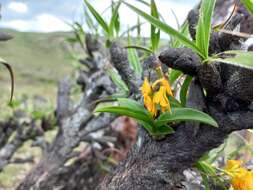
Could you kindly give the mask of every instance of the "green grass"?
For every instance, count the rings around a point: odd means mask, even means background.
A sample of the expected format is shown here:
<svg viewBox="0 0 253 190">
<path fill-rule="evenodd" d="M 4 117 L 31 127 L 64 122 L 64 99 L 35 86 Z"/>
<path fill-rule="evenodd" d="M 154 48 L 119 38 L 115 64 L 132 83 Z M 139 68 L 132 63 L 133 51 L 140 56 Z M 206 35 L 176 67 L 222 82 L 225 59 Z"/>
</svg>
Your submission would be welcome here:
<svg viewBox="0 0 253 190">
<path fill-rule="evenodd" d="M 15 76 L 15 93 L 14 97 L 17 98 L 26 93 L 29 97 L 33 97 L 35 95 L 41 95 L 48 100 L 55 102 L 57 86 L 57 82 L 64 76 L 71 73 L 73 67 L 71 64 L 72 60 L 69 59 L 69 45 L 64 41 L 66 37 L 71 35 L 71 33 L 58 32 L 56 33 L 24 33 L 11 30 L 5 30 L 15 38 L 6 42 L 0 42 L 0 56 L 10 63 L 13 68 Z M 0 67 L 0 115 L 4 114 L 10 93 L 10 78 L 4 67 Z"/>
<path fill-rule="evenodd" d="M 6 42 L 0 42 L 0 57 L 1 57 L 10 63 L 13 68 L 15 79 L 15 89 L 14 100 L 19 99 L 24 95 L 28 97 L 28 104 L 33 105 L 33 98 L 36 94 L 44 97 L 49 105 L 55 104 L 57 88 L 57 84 L 60 79 L 66 75 L 71 74 L 73 70 L 72 61 L 74 60 L 69 59 L 70 46 L 65 42 L 65 38 L 71 35 L 71 33 L 65 33 L 61 32 L 53 33 L 24 33 L 11 30 L 4 30 L 14 37 L 13 39 Z M 35 164 L 10 164 L 0 174 L 0 189 L 13 189 L 24 177 Z M 0 120 L 11 114 L 11 110 L 7 105 L 10 94 L 10 77 L 4 67 L 0 67 Z M 14 156 L 15 157 L 23 157 L 31 155 L 35 156 L 35 162 L 37 163 L 40 157 L 41 153 L 39 149 L 30 147 L 31 142 L 29 141 L 22 146 Z M 47 134 L 47 140 L 53 140 L 52 135 L 57 131 L 52 131 Z"/>
</svg>

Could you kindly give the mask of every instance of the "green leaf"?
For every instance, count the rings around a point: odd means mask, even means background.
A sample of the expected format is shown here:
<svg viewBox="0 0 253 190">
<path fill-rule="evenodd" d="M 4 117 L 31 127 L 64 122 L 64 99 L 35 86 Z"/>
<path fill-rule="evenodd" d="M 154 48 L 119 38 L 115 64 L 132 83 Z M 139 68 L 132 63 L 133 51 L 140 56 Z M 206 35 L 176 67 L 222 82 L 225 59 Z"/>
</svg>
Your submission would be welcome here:
<svg viewBox="0 0 253 190">
<path fill-rule="evenodd" d="M 191 76 L 187 76 L 185 79 L 183 84 L 180 90 L 180 101 L 182 106 L 185 106 L 186 104 L 187 98 L 187 94 L 189 86 L 192 80 L 192 77 Z"/>
<path fill-rule="evenodd" d="M 198 161 L 196 164 L 196 166 L 200 171 L 205 173 L 208 174 L 215 175 L 216 173 L 216 172 L 215 168 L 206 162 L 204 161 Z"/>
<path fill-rule="evenodd" d="M 69 43 L 73 44 L 79 41 L 77 40 L 79 39 L 77 39 L 73 37 L 69 37 L 65 38 L 65 41 Z"/>
<path fill-rule="evenodd" d="M 168 97 L 171 107 L 175 108 L 176 107 L 183 107 L 181 104 L 175 97 L 170 96 Z"/>
<path fill-rule="evenodd" d="M 173 128 L 168 125 L 165 125 L 161 126 L 157 126 L 154 128 L 154 132 L 153 132 L 155 136 L 160 136 L 164 135 L 173 134 L 175 132 Z"/>
<path fill-rule="evenodd" d="M 149 7 L 151 7 L 151 4 L 150 4 L 144 0 L 136 0 L 138 1 L 145 5 Z M 164 23 L 165 21 L 165 20 L 163 16 L 161 16 L 163 15 L 159 13 L 159 16 Z"/>
<path fill-rule="evenodd" d="M 103 106 L 105 107 L 100 107 L 96 108 L 94 112 L 104 112 L 113 113 L 118 115 L 127 116 L 135 119 L 139 121 L 141 121 L 150 125 L 152 124 L 152 120 L 150 119 L 149 115 L 146 114 L 137 110 L 138 109 L 132 109 L 128 107 L 118 106 Z"/>
<path fill-rule="evenodd" d="M 237 66 L 241 67 L 250 68 L 248 69 L 253 69 L 253 52 L 249 52 L 241 50 L 234 50 L 230 51 L 227 51 L 222 53 L 218 55 L 218 59 L 216 55 L 208 60 L 210 61 L 214 61 L 226 63 Z M 219 58 L 219 56 L 221 57 L 223 58 Z"/>
<path fill-rule="evenodd" d="M 172 86 L 173 84 L 183 73 L 181 71 L 172 69 L 169 75 L 169 81 Z"/>
<path fill-rule="evenodd" d="M 141 76 L 142 72 L 142 66 L 139 60 L 139 59 L 136 49 L 132 48 L 128 48 L 128 59 L 130 64 L 135 72 L 138 76 Z M 128 46 L 131 46 L 132 44 L 131 38 L 129 34 L 128 36 Z"/>
<path fill-rule="evenodd" d="M 75 37 L 73 37 L 77 40 L 75 41 L 78 42 L 85 52 L 86 50 L 84 44 L 85 37 L 85 33 L 82 26 L 77 22 L 73 23 L 75 24 L 69 24 L 72 28 L 74 32 Z"/>
<path fill-rule="evenodd" d="M 6 62 L 5 60 L 0 57 L 0 64 L 2 64 L 5 68 L 6 66 L 6 68 L 8 71 L 10 75 L 11 79 L 11 88 L 10 103 L 11 103 L 13 98 L 14 92 L 14 75 L 11 65 Z"/>
<path fill-rule="evenodd" d="M 110 30 L 106 22 L 105 21 L 100 15 L 88 1 L 89 0 L 84 0 L 84 2 L 89 10 L 92 14 L 103 29 L 107 35 L 110 35 Z"/>
<path fill-rule="evenodd" d="M 129 90 L 127 86 L 123 80 L 121 78 L 117 71 L 112 67 L 108 67 L 106 70 L 106 72 L 110 77 L 111 79 L 114 83 L 120 90 L 124 92 L 128 92 Z"/>
<path fill-rule="evenodd" d="M 209 43 L 210 39 L 211 27 L 211 20 L 213 11 L 215 6 L 216 0 L 202 0 L 199 17 L 198 23 L 196 29 L 196 43 L 197 47 L 201 50 L 201 52 L 206 60 L 208 57 Z"/>
<path fill-rule="evenodd" d="M 154 17 L 149 15 L 143 11 L 139 9 L 128 3 L 124 2 L 125 5 L 127 6 L 139 15 L 141 16 L 149 22 L 161 30 L 170 35 L 174 37 L 179 39 L 184 45 L 190 48 L 197 53 L 202 57 L 204 58 L 205 57 L 204 54 L 202 54 L 201 50 L 196 46 L 194 42 L 193 42 L 187 38 L 182 34 L 171 27 L 163 22 L 162 22 L 158 19 Z"/>
<path fill-rule="evenodd" d="M 179 32 L 186 37 L 190 36 L 189 35 L 188 24 L 187 22 L 184 22 L 182 26 L 180 27 Z M 171 38 L 170 43 L 170 47 L 174 48 L 178 48 L 182 46 L 182 45 L 181 41 L 174 37 L 175 38 Z"/>
<path fill-rule="evenodd" d="M 151 50 L 147 48 L 142 46 L 132 45 L 131 46 L 127 46 L 124 48 L 132 49 L 130 48 L 137 49 L 147 52 L 148 53 L 154 54 L 152 53 L 155 53 Z"/>
<path fill-rule="evenodd" d="M 155 126 L 154 123 L 154 121 L 152 117 L 149 112 L 145 109 L 143 105 L 136 101 L 131 99 L 125 98 L 118 98 L 117 100 L 119 105 L 116 106 L 106 105 L 102 107 L 100 106 L 97 107 L 94 112 L 104 112 L 115 113 L 115 114 L 127 116 L 135 119 L 148 131 L 150 135 L 155 135 L 154 130 L 153 130 Z"/>
<path fill-rule="evenodd" d="M 111 37 L 115 36 L 114 35 L 114 29 L 116 32 L 116 34 L 119 30 L 119 8 L 121 4 L 121 0 L 120 2 L 119 0 L 114 8 L 114 5 L 112 5 L 112 15 L 111 20 L 109 26 L 109 32 Z"/>
<path fill-rule="evenodd" d="M 137 44 L 141 44 L 142 39 L 141 34 L 141 26 L 140 17 L 138 17 L 137 20 L 137 27 L 138 25 L 137 30 Z"/>
<path fill-rule="evenodd" d="M 128 98 L 118 98 L 117 100 L 120 106 L 129 108 L 130 109 L 136 110 L 143 113 L 144 114 L 148 115 L 149 116 L 150 116 L 148 112 L 144 107 L 143 105 L 136 101 Z M 152 119 L 152 117 L 149 118 Z"/>
<path fill-rule="evenodd" d="M 205 186 L 205 190 L 211 190 L 209 184 L 208 176 L 211 175 L 213 176 L 216 175 L 215 169 L 210 165 L 203 161 L 199 161 L 195 164 L 196 166 L 196 167 L 201 173 L 202 178 L 204 186 Z"/>
<path fill-rule="evenodd" d="M 155 27 L 152 23 L 151 25 L 151 47 L 153 48 L 151 48 L 154 53 L 158 48 L 160 39 L 160 32 L 159 28 L 157 31 L 156 25 Z M 151 11 L 151 16 L 152 16 L 157 19 L 159 20 L 159 13 L 157 9 L 157 7 L 155 1 L 156 0 L 151 0 L 151 5 L 150 3 Z"/>
<path fill-rule="evenodd" d="M 137 120 L 138 123 L 142 125 L 141 126 L 145 128 L 151 136 L 152 135 L 154 134 L 154 127 L 152 126 L 148 123 L 144 122 L 140 120 Z"/>
<path fill-rule="evenodd" d="M 223 155 L 225 149 L 227 145 L 227 141 L 228 142 L 226 138 L 225 141 L 222 145 L 217 148 L 214 149 L 209 152 L 208 151 L 208 156 L 206 160 L 206 162 L 211 164 L 217 160 L 218 158 L 218 157 L 222 156 L 222 153 Z"/>
<path fill-rule="evenodd" d="M 133 30 L 137 30 L 137 37 L 139 34 L 141 29 L 141 25 L 145 24 L 144 23 L 143 21 L 141 24 L 138 18 L 137 24 L 129 28 L 120 34 L 121 39 L 123 37 L 130 32 L 135 31 Z"/>
<path fill-rule="evenodd" d="M 205 113 L 195 109 L 189 108 L 172 108 L 172 113 L 167 112 L 162 114 L 159 118 L 155 120 L 156 127 L 157 126 L 161 126 L 171 122 L 188 121 L 195 121 L 211 125 L 211 126 L 218 127 L 218 125 L 217 123 L 212 117 Z"/>
<path fill-rule="evenodd" d="M 94 24 L 93 20 L 88 12 L 86 8 L 85 7 L 84 12 L 85 21 L 88 27 L 91 31 L 95 32 L 96 35 L 97 32 L 97 27 L 95 23 Z"/>
<path fill-rule="evenodd" d="M 241 1 L 245 6 L 251 13 L 253 16 L 253 1 L 251 0 L 241 0 Z"/>
</svg>

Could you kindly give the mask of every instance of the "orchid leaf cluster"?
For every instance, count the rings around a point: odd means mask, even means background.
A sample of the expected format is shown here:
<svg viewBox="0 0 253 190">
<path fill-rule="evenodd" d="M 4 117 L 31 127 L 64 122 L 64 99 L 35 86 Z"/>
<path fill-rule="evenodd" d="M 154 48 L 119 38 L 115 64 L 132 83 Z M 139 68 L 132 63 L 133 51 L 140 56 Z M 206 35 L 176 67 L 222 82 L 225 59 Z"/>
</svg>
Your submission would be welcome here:
<svg viewBox="0 0 253 190">
<path fill-rule="evenodd" d="M 150 135 L 156 138 L 160 138 L 170 134 L 174 133 L 173 127 L 180 122 L 187 121 L 195 121 L 207 124 L 218 128 L 218 125 L 214 119 L 207 114 L 198 110 L 184 107 L 173 97 L 173 93 L 170 85 L 168 80 L 165 76 L 160 74 L 160 78 L 152 83 L 146 77 L 140 89 L 143 99 L 143 103 L 139 103 L 138 101 L 128 98 L 118 98 L 115 105 L 108 105 L 96 108 L 94 112 L 107 112 L 130 117 L 135 119 L 138 123 L 146 129 Z"/>
</svg>

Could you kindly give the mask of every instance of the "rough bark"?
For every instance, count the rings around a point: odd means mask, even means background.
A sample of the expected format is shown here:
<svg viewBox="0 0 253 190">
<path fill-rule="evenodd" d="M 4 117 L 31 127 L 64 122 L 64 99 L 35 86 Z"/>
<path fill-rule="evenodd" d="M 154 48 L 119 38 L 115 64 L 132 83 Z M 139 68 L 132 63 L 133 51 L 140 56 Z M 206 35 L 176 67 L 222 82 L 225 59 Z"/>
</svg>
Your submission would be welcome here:
<svg viewBox="0 0 253 190">
<path fill-rule="evenodd" d="M 106 73 L 104 68 L 110 57 L 101 59 L 101 55 L 94 52 L 94 48 L 90 48 L 92 56 L 86 60 L 82 60 L 80 64 L 86 64 L 90 70 L 87 72 L 83 71 L 79 71 L 78 84 L 82 86 L 83 91 L 83 95 L 80 101 L 77 105 L 71 105 L 70 96 L 71 83 L 68 78 L 63 79 L 59 84 L 57 106 L 56 115 L 58 127 L 58 133 L 53 142 L 43 147 L 43 156 L 38 164 L 26 177 L 17 188 L 18 190 L 37 189 L 86 189 L 90 190 L 94 189 L 104 172 L 99 169 L 99 162 L 107 159 L 106 157 L 94 156 L 94 152 L 100 153 L 111 147 L 115 140 L 115 136 L 117 133 L 108 132 L 108 127 L 115 119 L 117 117 L 109 114 L 100 114 L 99 116 L 95 116 L 93 112 L 95 105 L 95 101 L 103 96 L 106 96 L 112 94 L 117 90 Z M 86 142 L 89 151 L 82 151 L 78 153 L 73 150 L 82 142 Z M 67 166 L 66 165 L 71 159 L 75 159 L 74 163 Z M 89 181 L 82 179 L 88 176 L 89 172 L 91 175 Z M 115 61 L 112 57 L 112 62 L 115 63 Z M 95 43 L 92 39 L 90 43 Z M 87 45 L 87 47 L 91 47 L 93 45 Z M 87 44 L 90 40 L 86 40 Z"/>
<path fill-rule="evenodd" d="M 211 65 L 206 65 L 200 64 L 200 59 L 191 51 L 185 48 L 171 49 L 165 51 L 160 54 L 159 58 L 161 62 L 169 67 L 179 70 L 194 77 L 194 81 L 191 84 L 188 96 L 188 106 L 196 108 L 205 112 L 212 116 L 219 123 L 219 128 L 214 128 L 206 125 L 195 123 L 182 123 L 175 127 L 176 132 L 162 140 L 155 140 L 150 137 L 144 129 L 140 128 L 137 141 L 135 145 L 129 153 L 126 160 L 119 165 L 111 175 L 106 176 L 104 180 L 97 189 L 102 190 L 128 190 L 133 189 L 137 190 L 172 189 L 185 189 L 183 172 L 185 169 L 193 167 L 200 157 L 210 150 L 220 145 L 227 136 L 232 132 L 238 130 L 253 128 L 253 112 L 251 104 L 253 100 L 252 89 L 246 88 L 247 84 L 253 84 L 253 74 L 252 70 L 247 70 L 220 63 L 215 63 Z M 218 53 L 226 50 L 242 48 L 241 39 L 236 36 L 220 33 L 213 33 L 211 38 L 209 54 Z M 239 22 L 235 15 L 230 24 L 234 29 Z M 197 22 L 191 22 L 190 27 L 193 38 L 195 33 L 193 25 Z M 202 89 L 206 90 L 207 94 L 205 95 Z M 237 73 L 243 73 L 244 77 Z M 238 20 L 242 22 L 243 18 Z M 241 81 L 237 83 L 234 81 Z M 234 86 L 232 89 L 232 82 Z"/>
<path fill-rule="evenodd" d="M 252 88 L 247 88 L 247 84 L 252 84 L 252 71 L 243 70 L 219 63 L 207 66 L 201 64 L 200 58 L 189 49 L 183 48 L 179 49 L 168 49 L 160 54 L 159 59 L 166 66 L 177 69 L 194 77 L 189 92 L 187 106 L 201 110 L 211 115 L 219 123 L 219 129 L 197 123 L 181 123 L 175 127 L 175 133 L 161 140 L 155 140 L 150 137 L 145 130 L 140 127 L 137 141 L 124 161 L 120 163 L 114 171 L 106 177 L 97 188 L 102 190 L 159 189 L 185 189 L 183 171 L 194 166 L 195 162 L 206 152 L 220 145 L 227 136 L 233 131 L 244 129 L 253 128 L 252 93 Z M 139 88 L 141 81 L 134 73 L 130 67 L 127 58 L 127 52 L 117 43 L 112 43 L 110 51 L 110 58 L 103 59 L 95 53 L 99 48 L 97 43 L 89 34 L 86 40 L 86 48 L 90 57 L 80 62 L 89 68 L 90 72 L 80 71 L 77 83 L 81 85 L 83 90 L 83 97 L 77 105 L 71 105 L 69 98 L 70 84 L 66 78 L 59 84 L 58 99 L 56 114 L 59 129 L 56 137 L 52 143 L 43 142 L 37 142 L 43 148 L 43 156 L 39 163 L 26 177 L 22 183 L 18 186 L 17 190 L 38 189 L 94 189 L 104 173 L 97 170 L 97 162 L 101 161 L 101 155 L 93 144 L 98 143 L 104 148 L 109 148 L 106 144 L 108 137 L 104 134 L 90 135 L 101 129 L 105 129 L 116 117 L 106 114 L 102 114 L 96 117 L 92 113 L 94 105 L 90 103 L 104 95 L 109 95 L 115 92 L 115 88 L 104 71 L 105 63 L 109 61 L 117 70 L 130 89 L 130 96 L 136 99 L 140 99 Z M 242 48 L 242 41 L 239 37 L 226 34 L 213 32 L 211 37 L 210 54 L 218 53 L 225 50 Z M 248 32 L 252 30 L 247 24 L 252 17 L 248 16 L 244 8 L 239 8 L 244 15 L 235 16 L 228 26 L 233 29 L 240 23 L 244 27 L 243 31 Z M 190 23 L 190 31 L 194 39 L 197 14 L 189 15 Z M 89 143 L 89 148 L 77 154 L 74 150 L 82 142 Z M 148 67 L 152 67 L 155 59 L 153 55 L 144 65 L 144 73 L 147 73 Z M 231 5 L 231 1 L 217 1 L 219 6 L 223 7 L 225 2 Z M 72 158 L 76 159 L 73 165 L 66 165 Z M 216 14 L 226 15 L 224 11 L 216 11 Z M 7 144 L 0 137 L 0 144 Z M 96 159 L 94 159 L 94 153 L 97 153 Z M 203 93 L 204 88 L 207 94 Z"/>
</svg>

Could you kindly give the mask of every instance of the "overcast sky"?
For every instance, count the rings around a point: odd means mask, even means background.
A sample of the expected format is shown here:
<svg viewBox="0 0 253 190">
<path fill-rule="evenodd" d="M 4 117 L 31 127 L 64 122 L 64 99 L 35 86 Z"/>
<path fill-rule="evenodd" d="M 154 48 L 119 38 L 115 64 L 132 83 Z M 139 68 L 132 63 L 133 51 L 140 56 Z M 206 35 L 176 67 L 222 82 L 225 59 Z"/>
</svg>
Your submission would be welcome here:
<svg viewBox="0 0 253 190">
<path fill-rule="evenodd" d="M 0 27 L 4 27 L 11 28 L 21 31 L 49 32 L 58 31 L 69 31 L 70 27 L 64 22 L 82 21 L 83 0 L 16 0 L 18 1 L 10 0 L 1 0 L 2 8 L 2 18 L 0 21 Z M 172 13 L 172 9 L 174 11 L 180 22 L 183 22 L 188 12 L 199 0 L 156 0 L 157 5 L 160 12 L 163 16 L 168 24 L 176 28 L 176 22 L 174 17 Z M 120 18 L 124 28 L 135 25 L 137 20 L 137 15 L 123 5 L 120 9 Z M 110 5 L 111 0 L 90 0 L 91 4 L 101 13 Z M 134 0 L 128 0 L 129 3 L 136 5 L 140 8 L 149 12 L 148 8 L 143 5 L 138 3 Z M 145 24 L 143 30 L 145 37 L 149 32 L 149 25 Z M 102 16 L 107 19 L 110 15 L 110 11 Z"/>
</svg>

